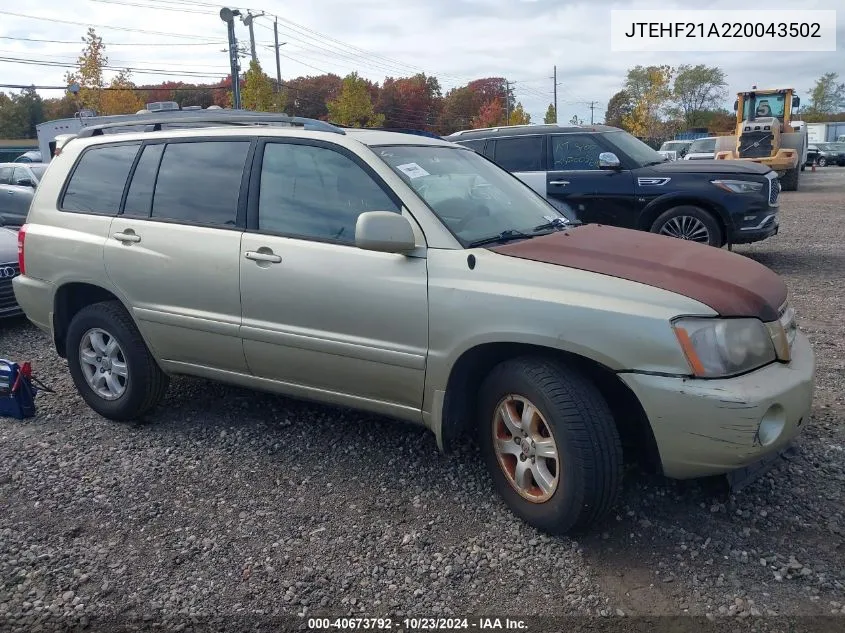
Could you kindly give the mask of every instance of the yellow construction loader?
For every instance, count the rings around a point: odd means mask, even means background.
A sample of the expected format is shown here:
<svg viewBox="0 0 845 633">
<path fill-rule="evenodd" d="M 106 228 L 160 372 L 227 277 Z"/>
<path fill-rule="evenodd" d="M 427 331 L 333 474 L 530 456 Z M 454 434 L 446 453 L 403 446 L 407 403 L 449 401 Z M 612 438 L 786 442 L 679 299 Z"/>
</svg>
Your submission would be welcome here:
<svg viewBox="0 0 845 633">
<path fill-rule="evenodd" d="M 800 105 L 800 99 L 792 88 L 759 90 L 755 86 L 751 91 L 739 93 L 733 107 L 736 112 L 736 130 L 734 135 L 717 137 L 715 160 L 730 160 L 753 161 L 767 165 L 779 174 L 782 189 L 788 191 L 797 190 L 800 171 L 804 169 L 808 149 L 807 128 L 803 121 L 792 121 L 792 111 Z"/>
</svg>

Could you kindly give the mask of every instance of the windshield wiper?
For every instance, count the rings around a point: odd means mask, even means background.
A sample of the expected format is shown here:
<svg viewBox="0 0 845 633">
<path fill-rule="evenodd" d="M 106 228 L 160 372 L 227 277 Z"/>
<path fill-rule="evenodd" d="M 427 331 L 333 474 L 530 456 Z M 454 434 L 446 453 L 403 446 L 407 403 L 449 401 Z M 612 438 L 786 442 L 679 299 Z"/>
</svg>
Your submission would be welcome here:
<svg viewBox="0 0 845 633">
<path fill-rule="evenodd" d="M 536 233 L 540 231 L 544 231 L 552 229 L 557 230 L 565 230 L 574 226 L 578 226 L 582 224 L 580 221 L 575 221 L 562 217 L 558 217 L 546 223 L 536 226 L 532 229 L 532 233 Z"/>
<path fill-rule="evenodd" d="M 518 239 L 529 239 L 537 235 L 528 234 L 518 231 L 508 229 L 494 236 L 479 239 L 468 243 L 467 247 L 472 248 L 488 244 L 497 243 L 502 243 Z"/>
</svg>

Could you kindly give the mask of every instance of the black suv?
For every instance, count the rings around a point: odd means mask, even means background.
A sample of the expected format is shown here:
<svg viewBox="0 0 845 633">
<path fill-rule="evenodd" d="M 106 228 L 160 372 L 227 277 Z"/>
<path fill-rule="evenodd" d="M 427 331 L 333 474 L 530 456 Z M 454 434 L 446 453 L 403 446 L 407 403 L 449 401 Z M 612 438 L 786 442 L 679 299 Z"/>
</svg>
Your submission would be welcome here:
<svg viewBox="0 0 845 633">
<path fill-rule="evenodd" d="M 667 161 L 658 152 L 625 131 L 610 126 L 566 127 L 555 125 L 528 125 L 461 131 L 444 138 L 475 150 L 514 174 L 557 207 L 585 223 L 597 223 L 645 230 L 717 246 L 760 241 L 778 233 L 778 199 L 780 188 L 776 173 L 766 166 L 751 162 L 711 161 Z"/>
</svg>

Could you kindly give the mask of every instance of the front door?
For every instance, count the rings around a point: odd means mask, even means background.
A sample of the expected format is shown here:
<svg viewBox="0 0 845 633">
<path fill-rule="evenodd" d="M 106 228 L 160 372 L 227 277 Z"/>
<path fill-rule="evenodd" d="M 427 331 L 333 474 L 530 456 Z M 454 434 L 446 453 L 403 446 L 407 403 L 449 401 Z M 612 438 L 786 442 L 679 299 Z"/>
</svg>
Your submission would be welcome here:
<svg viewBox="0 0 845 633">
<path fill-rule="evenodd" d="M 549 136 L 549 170 L 547 178 L 547 196 L 565 206 L 582 222 L 631 227 L 636 223 L 636 207 L 632 173 L 628 170 L 615 171 L 599 169 L 599 155 L 609 150 L 600 145 L 595 135 L 577 134 L 562 134 Z"/>
<path fill-rule="evenodd" d="M 204 367 L 248 374 L 240 337 L 239 253 L 242 230 L 238 225 L 240 200 L 244 209 L 239 217 L 245 218 L 245 193 L 240 197 L 251 140 L 228 139 L 177 141 L 146 145 L 133 172 L 122 214 L 113 219 L 104 253 L 107 273 L 132 309 L 139 326 L 158 357 L 178 370 L 179 364 L 196 373 Z"/>
<path fill-rule="evenodd" d="M 321 399 L 351 402 L 378 409 L 420 410 L 422 402 L 428 339 L 427 275 L 426 258 L 361 250 L 354 245 L 356 217 L 365 211 L 391 211 L 402 214 L 401 203 L 355 153 L 333 144 L 315 141 L 273 139 L 257 149 L 255 170 L 250 185 L 249 228 L 243 237 L 240 256 L 243 342 L 248 365 L 255 376 L 285 383 L 303 395 L 319 392 Z"/>
</svg>

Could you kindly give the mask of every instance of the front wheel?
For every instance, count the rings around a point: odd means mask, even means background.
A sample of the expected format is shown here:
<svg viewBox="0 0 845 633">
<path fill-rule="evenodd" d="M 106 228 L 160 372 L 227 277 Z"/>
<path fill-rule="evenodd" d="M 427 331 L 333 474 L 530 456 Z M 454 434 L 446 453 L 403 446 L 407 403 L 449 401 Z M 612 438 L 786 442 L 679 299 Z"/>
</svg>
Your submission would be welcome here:
<svg viewBox="0 0 845 633">
<path fill-rule="evenodd" d="M 513 512 L 529 524 L 547 533 L 560 534 L 586 529 L 600 520 L 611 510 L 619 492 L 622 470 L 622 448 L 610 409 L 595 385 L 576 371 L 550 360 L 529 357 L 507 361 L 495 367 L 485 380 L 480 391 L 478 428 L 481 448 L 496 490 Z"/>
<path fill-rule="evenodd" d="M 796 167 L 786 171 L 781 180 L 782 189 L 785 191 L 798 191 L 799 173 L 799 169 L 797 165 Z"/>
<path fill-rule="evenodd" d="M 818 160 L 818 165 L 821 167 L 825 167 L 827 163 L 826 158 L 822 157 L 821 156 Z"/>
<path fill-rule="evenodd" d="M 723 241 L 722 231 L 719 224 L 713 215 L 699 207 L 683 205 L 667 210 L 658 217 L 651 226 L 651 232 L 676 238 L 687 240 L 718 247 L 722 247 Z"/>
<path fill-rule="evenodd" d="M 85 402 L 96 412 L 106 418 L 117 421 L 126 421 L 142 417 L 162 399 L 167 388 L 169 380 L 152 357 L 130 316 L 116 301 L 90 305 L 82 309 L 73 317 L 67 332 L 66 345 L 69 370 L 76 387 Z"/>
</svg>

